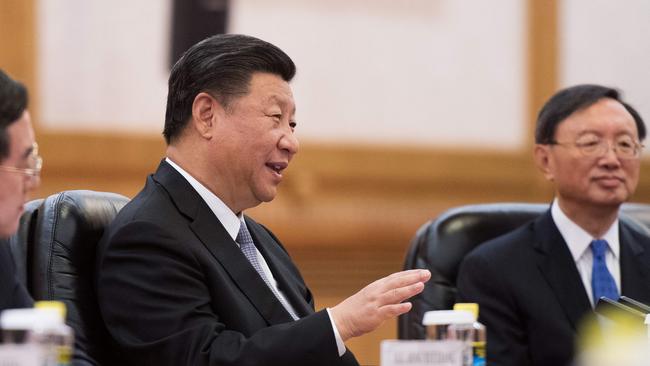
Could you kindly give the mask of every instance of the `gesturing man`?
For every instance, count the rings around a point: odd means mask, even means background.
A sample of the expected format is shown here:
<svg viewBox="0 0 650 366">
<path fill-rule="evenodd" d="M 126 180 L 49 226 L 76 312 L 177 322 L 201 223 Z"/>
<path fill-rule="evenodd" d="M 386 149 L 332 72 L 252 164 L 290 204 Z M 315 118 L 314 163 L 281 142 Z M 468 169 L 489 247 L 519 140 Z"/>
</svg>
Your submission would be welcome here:
<svg viewBox="0 0 650 366">
<path fill-rule="evenodd" d="M 298 270 L 277 238 L 268 229 L 243 214 L 245 210 L 274 199 L 285 170 L 299 147 L 296 137 L 295 106 L 289 82 L 295 74 L 295 66 L 289 57 L 277 47 L 256 38 L 239 35 L 218 35 L 207 39 L 190 48 L 174 66 L 170 78 L 164 134 L 167 144 L 166 157 L 138 195 L 123 209 L 107 231 L 99 247 L 96 280 L 101 313 L 120 357 L 115 363 L 137 365 L 251 365 L 314 366 L 357 365 L 355 358 L 345 347 L 344 341 L 375 329 L 385 320 L 410 310 L 410 304 L 402 301 L 421 291 L 430 274 L 420 270 L 397 273 L 375 282 L 331 309 L 314 312 L 313 299 Z"/>
</svg>

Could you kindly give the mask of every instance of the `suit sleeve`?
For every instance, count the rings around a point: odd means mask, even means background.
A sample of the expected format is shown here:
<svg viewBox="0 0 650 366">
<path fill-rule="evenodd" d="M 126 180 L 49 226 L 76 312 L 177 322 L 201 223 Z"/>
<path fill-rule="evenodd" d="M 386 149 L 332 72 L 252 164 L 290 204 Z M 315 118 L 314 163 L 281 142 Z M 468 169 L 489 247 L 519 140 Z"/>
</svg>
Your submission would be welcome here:
<svg viewBox="0 0 650 366">
<path fill-rule="evenodd" d="M 493 263 L 480 253 L 474 252 L 468 255 L 462 263 L 460 268 L 457 282 L 459 302 L 474 302 L 479 304 L 479 321 L 485 325 L 487 330 L 487 364 L 494 366 L 521 366 L 530 365 L 531 361 L 528 352 L 526 329 L 523 324 L 514 299 L 508 292 L 503 266 Z"/>
<path fill-rule="evenodd" d="M 225 366 L 264 365 L 302 366 L 307 365 L 358 365 L 349 355 L 339 358 L 326 311 L 321 311 L 296 321 L 267 327 L 247 336 L 229 329 L 214 308 L 214 303 L 229 299 L 211 299 L 200 263 L 169 230 L 146 222 L 131 222 L 118 229 L 106 242 L 98 258 L 96 282 L 98 299 L 103 318 L 112 337 L 134 365 L 221 365 Z"/>
<path fill-rule="evenodd" d="M 8 244 L 6 243 L 1 243 L 0 252 L 0 310 L 12 308 L 24 308 L 33 306 L 33 300 L 22 283 L 18 279 L 16 276 L 16 266 Z"/>
</svg>

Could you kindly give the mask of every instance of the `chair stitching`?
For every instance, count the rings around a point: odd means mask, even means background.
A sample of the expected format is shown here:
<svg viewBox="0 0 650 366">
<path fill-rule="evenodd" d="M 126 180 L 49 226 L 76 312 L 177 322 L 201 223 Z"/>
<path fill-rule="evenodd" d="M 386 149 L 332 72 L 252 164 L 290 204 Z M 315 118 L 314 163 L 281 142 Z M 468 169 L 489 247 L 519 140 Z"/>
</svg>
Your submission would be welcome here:
<svg viewBox="0 0 650 366">
<path fill-rule="evenodd" d="M 52 206 L 53 206 L 54 216 L 53 222 L 52 233 L 51 237 L 49 241 L 48 264 L 47 269 L 48 277 L 47 281 L 48 285 L 47 289 L 48 291 L 48 299 L 51 299 L 53 296 L 53 292 L 54 292 L 52 279 L 53 269 L 52 271 L 53 254 L 52 256 L 53 251 L 56 231 L 59 218 L 59 210 L 55 209 L 65 196 L 65 192 L 62 192 L 56 199 Z"/>
</svg>

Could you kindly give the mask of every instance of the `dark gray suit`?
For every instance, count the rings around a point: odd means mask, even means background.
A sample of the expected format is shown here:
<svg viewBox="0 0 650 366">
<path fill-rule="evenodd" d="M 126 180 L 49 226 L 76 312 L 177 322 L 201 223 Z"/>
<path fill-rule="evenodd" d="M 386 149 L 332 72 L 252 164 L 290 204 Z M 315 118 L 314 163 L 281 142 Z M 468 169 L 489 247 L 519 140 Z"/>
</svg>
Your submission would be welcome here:
<svg viewBox="0 0 650 366">
<path fill-rule="evenodd" d="M 577 328 L 582 318 L 593 310 L 575 263 L 568 247 L 553 221 L 549 210 L 537 219 L 505 235 L 480 245 L 465 258 L 461 266 L 457 283 L 459 301 L 480 303 L 480 321 L 486 325 L 488 331 L 487 348 L 487 363 L 492 366 L 527 366 L 559 366 L 568 365 L 573 361 Z M 650 304 L 650 237 L 620 219 L 620 261 L 622 294 Z"/>
<path fill-rule="evenodd" d="M 33 301 L 25 288 L 18 280 L 16 276 L 16 267 L 8 243 L 1 241 L 0 244 L 0 312 L 5 309 L 30 307 L 33 305 Z"/>
<path fill-rule="evenodd" d="M 257 247 L 265 258 L 278 284 L 302 319 L 294 321 L 254 269 L 207 205 L 185 179 L 166 162 L 162 162 L 154 175 L 149 177 L 143 190 L 121 211 L 104 236 L 98 251 L 96 286 L 102 316 L 121 356 L 116 362 L 135 365 L 252 365 L 313 366 L 359 365 L 350 352 L 339 358 L 329 317 L 325 310 L 314 313 L 312 295 L 285 250 L 271 232 L 246 216 L 246 222 Z"/>
</svg>

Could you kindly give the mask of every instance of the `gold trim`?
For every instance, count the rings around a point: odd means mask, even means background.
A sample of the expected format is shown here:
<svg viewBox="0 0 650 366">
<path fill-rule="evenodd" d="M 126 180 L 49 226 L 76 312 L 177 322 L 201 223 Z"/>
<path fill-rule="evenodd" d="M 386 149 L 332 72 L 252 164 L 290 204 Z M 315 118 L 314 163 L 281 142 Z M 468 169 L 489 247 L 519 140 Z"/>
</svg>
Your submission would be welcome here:
<svg viewBox="0 0 650 366">
<path fill-rule="evenodd" d="M 558 31 L 558 0 L 529 0 L 527 13 L 528 27 L 528 85 L 529 95 L 528 102 L 529 118 L 531 127 L 527 136 L 533 136 L 538 111 L 549 97 L 558 89 L 558 62 L 559 58 Z"/>
<path fill-rule="evenodd" d="M 0 68 L 7 72 L 11 77 L 24 83 L 30 92 L 30 108 L 33 120 L 38 118 L 34 114 L 36 110 L 33 96 L 36 95 L 36 43 L 36 18 L 35 0 L 0 0 Z"/>
<path fill-rule="evenodd" d="M 535 169 L 530 151 L 454 150 L 375 146 L 322 145 L 305 143 L 287 171 L 278 196 L 271 205 L 263 204 L 249 212 L 272 228 L 290 246 L 345 246 L 352 242 L 380 246 L 403 245 L 421 224 L 449 207 L 483 202 L 524 201 L 549 202 L 552 196 L 551 187 Z M 42 196 L 67 189 L 89 189 L 110 191 L 132 196 L 140 190 L 147 175 L 153 172 L 164 155 L 163 137 L 54 133 L 42 133 L 38 135 L 41 153 L 44 157 L 42 186 L 36 194 Z M 635 200 L 650 201 L 650 179 L 642 176 Z M 650 161 L 642 161 L 642 170 L 650 170 Z"/>
<path fill-rule="evenodd" d="M 479 202 L 514 200 L 546 200 L 547 198 L 530 189 L 536 175 L 529 153 L 517 152 L 418 149 L 400 147 L 368 146 L 341 146 L 304 144 L 288 170 L 278 196 L 272 205 L 264 205 L 250 211 L 278 232 L 289 245 L 344 245 L 351 241 L 365 243 L 370 237 L 376 245 L 392 245 L 396 242 L 404 243 L 419 225 L 443 209 L 454 205 Z M 37 195 L 42 196 L 66 189 L 91 189 L 112 191 L 132 196 L 142 187 L 146 175 L 154 171 L 164 152 L 164 144 L 161 137 L 49 133 L 41 133 L 37 136 L 44 159 L 42 186 Z"/>
</svg>

